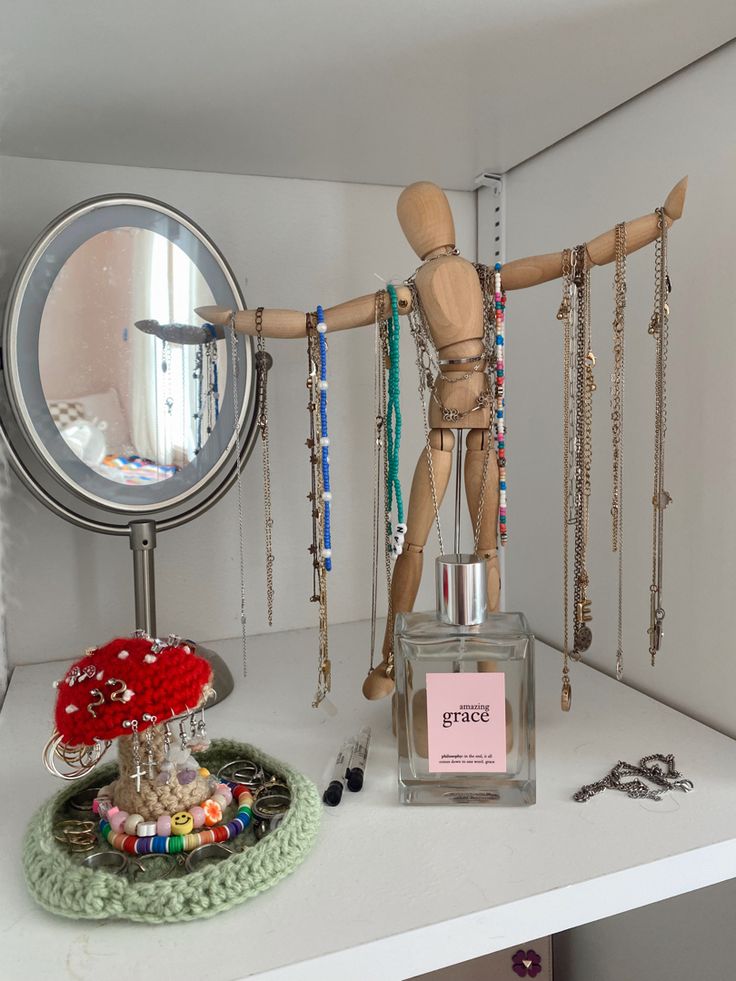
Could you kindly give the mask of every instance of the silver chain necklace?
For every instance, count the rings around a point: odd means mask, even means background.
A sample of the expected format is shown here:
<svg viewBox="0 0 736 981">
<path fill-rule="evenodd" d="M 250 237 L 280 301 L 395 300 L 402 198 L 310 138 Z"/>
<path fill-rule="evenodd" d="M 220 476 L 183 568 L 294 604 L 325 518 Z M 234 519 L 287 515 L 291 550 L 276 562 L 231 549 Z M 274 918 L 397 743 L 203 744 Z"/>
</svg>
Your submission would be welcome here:
<svg viewBox="0 0 736 981">
<path fill-rule="evenodd" d="M 242 644 L 242 663 L 243 677 L 247 677 L 247 627 L 246 604 L 245 567 L 244 521 L 244 511 L 242 479 L 241 440 L 239 420 L 239 404 L 238 395 L 240 368 L 239 362 L 238 337 L 235 327 L 235 313 L 233 313 L 230 324 L 232 333 L 231 338 L 231 359 L 233 406 L 233 419 L 236 455 L 235 459 L 237 494 L 238 526 L 239 557 L 240 573 L 240 613 Z"/>
<path fill-rule="evenodd" d="M 585 802 L 607 789 L 619 791 L 634 799 L 649 799 L 655 801 L 661 801 L 665 792 L 675 789 L 690 793 L 694 788 L 692 781 L 685 779 L 675 767 L 675 757 L 671 754 L 653 754 L 640 759 L 638 766 L 621 760 L 602 780 L 583 786 L 572 796 L 576 802 Z M 622 777 L 633 777 L 629 780 L 622 780 Z"/>
<path fill-rule="evenodd" d="M 433 373 L 438 376 L 442 374 L 441 367 L 423 309 L 414 278 L 407 283 L 412 292 L 412 302 L 409 317 L 411 333 L 415 342 L 418 377 L 418 387 L 425 434 L 425 452 L 428 466 L 431 494 L 440 551 L 444 555 L 444 548 L 435 478 L 425 390 L 430 389 L 433 398 L 442 406 L 434 391 Z M 462 417 L 493 404 L 493 394 L 495 390 L 495 325 L 492 315 L 492 290 L 489 284 L 489 269 L 479 264 L 475 266 L 483 293 L 484 353 L 479 361 L 486 361 L 483 369 L 487 379 L 487 393 L 479 398 L 478 404 L 466 413 Z M 479 503 L 474 529 L 474 551 L 477 551 L 485 502 L 485 492 L 490 456 L 493 446 L 493 413 L 491 412 L 484 456 Z M 476 367 L 459 380 L 465 380 L 481 368 Z M 456 413 L 454 418 L 446 421 L 459 421 L 461 416 Z"/>
</svg>

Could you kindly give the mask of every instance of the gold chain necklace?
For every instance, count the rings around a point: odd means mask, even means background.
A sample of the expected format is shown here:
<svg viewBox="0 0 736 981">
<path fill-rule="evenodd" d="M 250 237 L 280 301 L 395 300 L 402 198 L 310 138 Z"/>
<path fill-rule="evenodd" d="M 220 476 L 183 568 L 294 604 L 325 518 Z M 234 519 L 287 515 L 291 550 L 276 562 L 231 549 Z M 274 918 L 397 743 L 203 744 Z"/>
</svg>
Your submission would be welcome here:
<svg viewBox="0 0 736 981">
<path fill-rule="evenodd" d="M 273 570 L 274 558 L 272 544 L 272 531 L 273 527 L 271 485 L 270 450 L 267 396 L 267 385 L 268 373 L 273 364 L 272 356 L 266 351 L 263 335 L 263 306 L 255 310 L 255 322 L 257 338 L 257 348 L 255 359 L 257 374 L 257 385 L 259 410 L 258 425 L 261 434 L 264 500 L 264 521 L 267 613 L 269 627 L 273 626 L 273 605 L 274 597 Z"/>
<path fill-rule="evenodd" d="M 564 712 L 571 709 L 572 691 L 569 674 L 570 639 L 569 634 L 569 529 L 571 522 L 571 481 L 573 462 L 573 427 L 574 415 L 573 386 L 574 382 L 572 370 L 573 358 L 573 313 L 574 285 L 572 277 L 572 250 L 566 249 L 563 253 L 562 273 L 563 285 L 563 297 L 556 317 L 563 323 L 563 409 L 562 428 L 563 450 L 562 482 L 563 488 L 563 543 L 562 547 L 563 563 L 563 657 L 561 707 Z"/>
<path fill-rule="evenodd" d="M 611 530 L 612 551 L 618 555 L 618 570 L 616 677 L 620 681 L 623 676 L 623 438 L 624 416 L 624 334 L 626 295 L 626 223 L 618 223 L 615 228 L 615 258 L 614 289 L 615 309 L 613 323 L 613 370 L 611 378 L 611 423 L 613 467 L 612 471 Z"/>
<path fill-rule="evenodd" d="M 652 666 L 661 647 L 662 629 L 665 613 L 662 603 L 663 554 L 663 525 L 664 511 L 671 501 L 671 497 L 664 487 L 664 449 L 667 424 L 666 389 L 666 374 L 668 347 L 669 306 L 667 300 L 671 288 L 667 266 L 667 223 L 663 208 L 657 208 L 660 235 L 655 244 L 655 287 L 654 308 L 648 332 L 655 338 L 655 420 L 652 540 L 652 581 L 650 587 L 650 604 L 649 649 Z"/>
<path fill-rule="evenodd" d="M 575 450 L 574 472 L 575 486 L 574 585 L 574 624 L 572 657 L 577 660 L 591 647 L 592 633 L 588 623 L 592 620 L 591 601 L 587 594 L 590 581 L 586 563 L 589 525 L 589 502 L 591 486 L 592 446 L 592 395 L 595 389 L 593 370 L 596 360 L 591 348 L 590 295 L 590 270 L 587 264 L 586 245 L 574 249 L 573 274 L 576 289 L 575 362 Z"/>
</svg>

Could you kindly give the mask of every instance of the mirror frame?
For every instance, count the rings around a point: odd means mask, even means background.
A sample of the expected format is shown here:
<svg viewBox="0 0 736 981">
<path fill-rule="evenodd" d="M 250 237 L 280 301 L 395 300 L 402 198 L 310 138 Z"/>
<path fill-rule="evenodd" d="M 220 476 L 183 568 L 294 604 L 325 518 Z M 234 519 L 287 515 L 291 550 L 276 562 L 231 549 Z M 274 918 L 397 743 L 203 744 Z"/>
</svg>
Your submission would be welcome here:
<svg viewBox="0 0 736 981">
<path fill-rule="evenodd" d="M 36 239 L 24 257 L 11 285 L 5 310 L 2 333 L 2 361 L 0 365 L 0 432 L 12 467 L 23 482 L 39 500 L 53 511 L 76 525 L 107 534 L 128 535 L 132 521 L 154 521 L 159 531 L 175 527 L 205 512 L 225 494 L 250 455 L 258 432 L 253 340 L 245 335 L 238 335 L 238 361 L 244 385 L 240 399 L 239 431 L 240 457 L 237 461 L 237 442 L 234 431 L 216 462 L 199 481 L 172 499 L 140 506 L 107 502 L 79 486 L 55 461 L 32 422 L 22 389 L 17 362 L 21 307 L 33 272 L 56 238 L 79 218 L 97 209 L 115 206 L 138 206 L 158 213 L 180 224 L 205 248 L 219 268 L 232 295 L 232 308 L 245 309 L 244 298 L 234 275 L 223 255 L 205 232 L 183 213 L 155 199 L 140 195 L 122 193 L 97 196 L 75 205 L 54 219 Z M 229 371 L 223 398 L 233 399 Z M 232 340 L 226 337 L 229 365 Z"/>
</svg>

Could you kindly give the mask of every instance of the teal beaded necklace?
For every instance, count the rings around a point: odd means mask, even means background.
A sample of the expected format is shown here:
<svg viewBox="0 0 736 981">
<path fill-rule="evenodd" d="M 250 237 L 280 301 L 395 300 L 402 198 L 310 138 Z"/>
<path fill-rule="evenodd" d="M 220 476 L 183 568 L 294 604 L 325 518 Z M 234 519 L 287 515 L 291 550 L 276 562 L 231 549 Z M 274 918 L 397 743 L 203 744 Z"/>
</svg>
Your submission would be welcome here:
<svg viewBox="0 0 736 981">
<path fill-rule="evenodd" d="M 400 403 L 400 323 L 397 293 L 395 287 L 389 283 L 387 289 L 391 303 L 391 317 L 388 323 L 388 344 L 389 364 L 388 393 L 386 417 L 387 467 L 386 490 L 386 514 L 390 515 L 395 497 L 397 513 L 397 524 L 394 538 L 397 554 L 400 554 L 406 529 L 403 500 L 399 472 L 399 454 L 401 438 L 402 420 Z"/>
</svg>

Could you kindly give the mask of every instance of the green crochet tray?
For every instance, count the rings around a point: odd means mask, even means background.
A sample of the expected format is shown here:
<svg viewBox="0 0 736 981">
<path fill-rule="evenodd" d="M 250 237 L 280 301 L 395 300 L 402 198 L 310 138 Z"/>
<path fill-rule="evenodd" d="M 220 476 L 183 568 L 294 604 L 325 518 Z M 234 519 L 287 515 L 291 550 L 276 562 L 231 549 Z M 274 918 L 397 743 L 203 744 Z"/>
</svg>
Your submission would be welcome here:
<svg viewBox="0 0 736 981">
<path fill-rule="evenodd" d="M 30 822 L 24 842 L 23 865 L 28 888 L 36 901 L 50 912 L 72 918 L 123 919 L 153 923 L 170 923 L 208 917 L 229 909 L 271 887 L 291 872 L 306 858 L 316 839 L 322 806 L 316 787 L 303 775 L 250 745 L 228 740 L 214 740 L 208 751 L 198 754 L 202 765 L 215 772 L 231 759 L 249 758 L 286 781 L 292 793 L 291 807 L 277 829 L 257 843 L 251 828 L 227 844 L 235 853 L 226 860 L 210 863 L 191 874 L 151 882 L 131 881 L 124 875 L 115 875 L 81 866 L 79 856 L 71 855 L 54 840 L 52 832 L 55 816 L 73 795 L 86 787 L 104 785 L 114 778 L 117 769 L 114 763 L 98 767 L 88 776 L 71 784 L 44 804 Z M 97 850 L 111 850 L 104 841 Z"/>
</svg>

